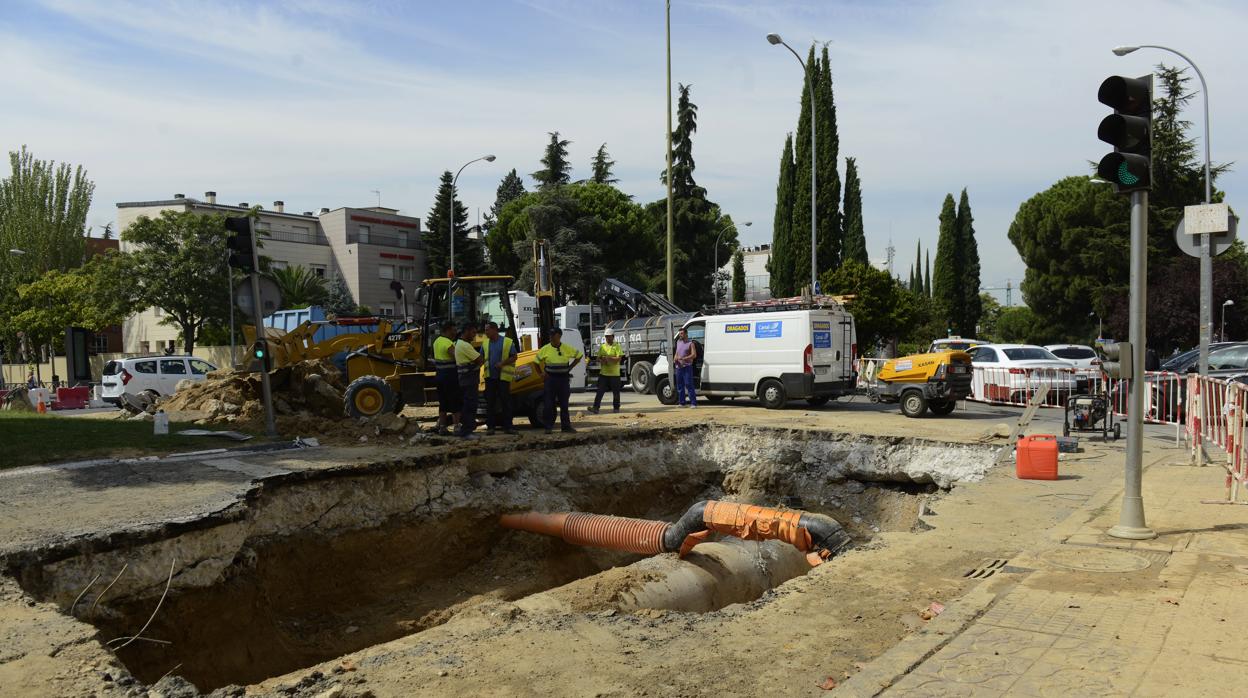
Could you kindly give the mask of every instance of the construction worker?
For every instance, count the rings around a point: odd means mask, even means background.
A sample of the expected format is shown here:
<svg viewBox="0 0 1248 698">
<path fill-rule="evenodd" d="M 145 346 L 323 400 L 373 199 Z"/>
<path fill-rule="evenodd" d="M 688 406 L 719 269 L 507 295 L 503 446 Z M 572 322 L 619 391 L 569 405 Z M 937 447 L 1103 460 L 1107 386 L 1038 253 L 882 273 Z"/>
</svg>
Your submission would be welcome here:
<svg viewBox="0 0 1248 698">
<path fill-rule="evenodd" d="M 603 343 L 599 346 L 597 354 L 600 366 L 597 384 L 597 391 L 593 406 L 589 411 L 595 414 L 599 412 L 603 396 L 608 389 L 612 390 L 613 398 L 613 411 L 618 414 L 620 407 L 622 382 L 621 373 L 621 362 L 624 354 L 621 346 L 614 341 L 614 332 L 613 328 L 607 328 L 603 335 Z"/>
<path fill-rule="evenodd" d="M 457 368 L 458 385 L 462 400 L 458 436 L 465 439 L 480 439 L 478 435 L 472 434 L 476 426 L 476 415 L 478 399 L 478 389 L 480 378 L 480 368 L 483 363 L 481 355 L 472 345 L 472 340 L 476 338 L 477 328 L 473 323 L 467 323 L 463 327 L 455 344 L 454 354 Z"/>
<path fill-rule="evenodd" d="M 510 390 L 515 374 L 515 365 L 517 358 L 517 349 L 512 339 L 501 334 L 497 323 L 490 321 L 485 326 L 486 341 L 481 345 L 485 369 L 485 399 L 487 407 L 487 435 L 494 435 L 496 428 L 500 428 L 504 433 L 519 436 L 513 425 Z"/>
<path fill-rule="evenodd" d="M 570 373 L 583 357 L 582 353 L 574 347 L 562 343 L 562 329 L 555 327 L 550 332 L 550 342 L 541 348 L 537 355 L 537 360 L 545 376 L 544 393 L 544 420 L 547 434 L 552 433 L 554 423 L 555 407 L 559 405 L 562 431 L 570 433 L 577 431 L 572 428 L 569 412 L 570 384 Z"/>
<path fill-rule="evenodd" d="M 449 420 L 457 433 L 459 426 L 459 414 L 462 407 L 454 351 L 456 335 L 454 322 L 448 321 L 441 325 L 441 333 L 435 340 L 433 346 L 433 355 L 435 370 L 435 384 L 437 389 L 439 415 L 435 430 L 438 435 L 451 435 L 446 426 Z"/>
</svg>

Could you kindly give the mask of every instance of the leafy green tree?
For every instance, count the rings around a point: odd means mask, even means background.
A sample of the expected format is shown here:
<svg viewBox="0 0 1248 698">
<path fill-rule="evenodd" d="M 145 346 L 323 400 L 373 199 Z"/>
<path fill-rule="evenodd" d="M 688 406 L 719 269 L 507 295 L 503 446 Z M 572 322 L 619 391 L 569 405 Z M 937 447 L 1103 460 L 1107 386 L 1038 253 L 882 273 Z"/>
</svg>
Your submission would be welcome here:
<svg viewBox="0 0 1248 698">
<path fill-rule="evenodd" d="M 910 333 L 921 318 L 914 296 L 886 271 L 854 260 L 847 260 L 838 269 L 826 272 L 821 276 L 820 283 L 828 292 L 836 294 L 852 294 L 857 297 L 847 303 L 847 309 L 853 314 L 859 343 L 863 348 L 887 344 Z"/>
<path fill-rule="evenodd" d="M 962 296 L 959 329 L 962 336 L 974 337 L 982 312 L 980 290 L 980 263 L 968 193 L 964 187 L 957 210 L 956 221 L 962 266 L 960 271 Z"/>
<path fill-rule="evenodd" d="M 572 141 L 560 138 L 559 131 L 548 133 L 550 139 L 541 162 L 545 167 L 531 175 L 538 183 L 540 188 L 547 188 L 563 186 L 570 182 L 571 165 L 568 159 L 568 147 Z"/>
<path fill-rule="evenodd" d="M 787 133 L 780 163 L 776 203 L 774 216 L 772 250 L 768 265 L 770 289 L 774 297 L 788 297 L 796 295 L 796 285 L 793 273 L 794 263 L 793 257 L 796 253 L 795 244 L 792 237 L 792 224 L 795 178 L 795 169 L 792 134 Z"/>
<path fill-rule="evenodd" d="M 606 143 L 603 143 L 597 151 L 592 161 L 591 165 L 592 171 L 591 182 L 599 184 L 616 184 L 619 180 L 613 176 L 612 169 L 616 162 L 610 159 L 610 156 L 606 149 Z"/>
<path fill-rule="evenodd" d="M 16 334 L 19 330 L 12 321 L 19 313 L 32 308 L 18 296 L 18 286 L 35 281 L 46 272 L 71 270 L 84 263 L 86 220 L 94 189 L 83 168 L 36 159 L 24 146 L 21 150 L 9 153 L 10 175 L 0 180 L 0 343 L 11 349 L 17 347 Z M 44 337 L 27 336 L 27 346 L 50 344 L 52 337 L 63 335 L 63 327 L 52 335 Z M 21 250 L 23 254 L 9 253 L 14 249 Z"/>
<path fill-rule="evenodd" d="M 839 149 L 839 138 L 830 64 L 829 53 L 825 43 L 815 70 L 817 136 L 818 268 L 822 270 L 834 269 L 841 263 L 844 252 L 846 229 L 840 212 L 841 198 L 841 181 L 838 169 Z M 867 263 L 865 257 L 861 261 Z M 865 241 L 863 247 L 865 255 Z"/>
<path fill-rule="evenodd" d="M 501 181 L 496 191 L 496 199 L 490 210 L 485 216 L 483 227 L 488 237 L 504 206 L 509 202 L 524 195 L 526 191 L 522 179 L 517 175 L 517 171 L 514 167 Z"/>
<path fill-rule="evenodd" d="M 591 299 L 605 273 L 600 261 L 602 252 L 591 240 L 601 236 L 601 221 L 590 217 L 580 218 L 577 201 L 561 191 L 546 193 L 524 209 L 523 237 L 513 243 L 514 251 L 523 261 L 517 281 L 519 288 L 532 288 L 535 280 L 532 256 L 532 242 L 545 239 L 549 243 L 550 267 L 556 301 Z"/>
<path fill-rule="evenodd" d="M 1000 341 L 997 332 L 997 323 L 1003 308 L 992 294 L 985 292 L 980 294 L 981 319 L 979 324 L 980 329 L 975 338 L 986 341 Z"/>
<path fill-rule="evenodd" d="M 442 174 L 435 201 L 425 220 L 426 227 L 422 235 L 426 250 L 426 263 L 429 276 L 442 276 L 450 267 L 449 217 L 453 179 L 450 170 Z M 467 210 L 457 197 L 454 202 L 455 272 L 459 277 L 482 273 L 487 270 L 479 241 L 468 238 Z"/>
<path fill-rule="evenodd" d="M 862 214 L 861 186 L 858 176 L 855 158 L 847 158 L 846 163 L 845 197 L 844 202 L 844 257 L 846 261 L 852 259 L 863 264 L 869 264 L 869 260 Z"/>
<path fill-rule="evenodd" d="M 283 308 L 290 309 L 304 308 L 314 305 L 324 305 L 329 297 L 329 289 L 324 279 L 305 267 L 297 265 L 270 271 L 269 275 L 276 283 L 281 293 Z"/>
<path fill-rule="evenodd" d="M 1027 306 L 1016 306 L 1002 309 L 996 321 L 996 335 L 1000 341 L 1010 343 L 1045 344 L 1054 340 L 1053 327 Z"/>
<path fill-rule="evenodd" d="M 228 322 L 229 304 L 223 288 L 232 275 L 225 261 L 226 234 L 223 216 L 170 211 L 164 211 L 156 218 L 142 216 L 122 232 L 121 240 L 134 246 L 125 269 L 134 286 L 134 297 L 139 306 L 160 308 L 166 314 L 161 323 L 179 327 L 186 353 L 192 352 L 200 332 L 207 324 Z"/>
<path fill-rule="evenodd" d="M 84 265 L 68 271 L 51 270 L 31 283 L 20 286 L 18 292 L 24 309 L 11 318 L 12 325 L 36 343 L 50 343 L 64 335 L 66 327 L 73 326 L 98 331 L 121 323 L 130 314 L 139 308 L 133 295 L 133 286 L 128 283 L 128 257 L 119 253 L 111 253 L 89 259 Z"/>
<path fill-rule="evenodd" d="M 963 281 L 961 277 L 962 262 L 955 204 L 952 194 L 947 194 L 939 218 L 940 223 L 935 266 L 935 273 L 932 282 L 932 297 L 936 300 L 939 316 L 946 321 L 950 329 L 959 329 L 962 325 L 961 304 L 964 298 L 962 288 Z"/>
<path fill-rule="evenodd" d="M 740 302 L 745 300 L 747 284 L 746 283 L 744 261 L 744 254 L 742 250 L 738 249 L 733 256 L 732 289 L 732 302 Z"/>
<path fill-rule="evenodd" d="M 328 287 L 326 299 L 324 305 L 325 309 L 335 315 L 348 315 L 355 311 L 357 304 L 346 283 L 344 276 L 340 273 L 335 273 Z"/>
</svg>

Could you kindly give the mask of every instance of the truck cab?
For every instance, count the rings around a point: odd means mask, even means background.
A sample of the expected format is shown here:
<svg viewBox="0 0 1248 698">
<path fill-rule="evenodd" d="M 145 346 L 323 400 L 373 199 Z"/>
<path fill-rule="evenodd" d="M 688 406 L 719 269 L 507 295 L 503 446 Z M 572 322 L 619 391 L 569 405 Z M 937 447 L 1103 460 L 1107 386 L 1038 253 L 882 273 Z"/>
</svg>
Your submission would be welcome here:
<svg viewBox="0 0 1248 698">
<path fill-rule="evenodd" d="M 776 312 L 698 316 L 685 323 L 689 338 L 699 345 L 699 361 L 695 366 L 695 383 L 698 394 L 713 402 L 729 397 L 757 398 L 769 409 L 783 408 L 790 400 L 802 400 L 817 407 L 839 396 L 853 393 L 855 388 L 856 334 L 852 315 L 838 306 Z M 654 365 L 656 393 L 663 404 L 675 404 L 676 396 L 670 362 L 670 345 Z"/>
</svg>

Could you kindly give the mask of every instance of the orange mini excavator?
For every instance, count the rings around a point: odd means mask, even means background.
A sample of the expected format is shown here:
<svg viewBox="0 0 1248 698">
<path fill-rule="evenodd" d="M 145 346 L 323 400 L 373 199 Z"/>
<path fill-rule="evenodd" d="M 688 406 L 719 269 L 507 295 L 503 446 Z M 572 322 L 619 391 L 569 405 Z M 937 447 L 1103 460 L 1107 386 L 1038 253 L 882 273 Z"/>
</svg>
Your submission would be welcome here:
<svg viewBox="0 0 1248 698">
<path fill-rule="evenodd" d="M 499 522 L 504 527 L 559 537 L 569 543 L 642 554 L 677 552 L 682 558 L 697 545 L 716 533 L 753 541 L 776 540 L 788 543 L 804 553 L 812 566 L 820 564 L 848 546 L 851 539 L 838 522 L 828 516 L 797 510 L 788 510 L 736 503 L 707 500 L 693 505 L 676 523 L 574 512 L 549 514 L 534 512 L 504 515 Z"/>
</svg>

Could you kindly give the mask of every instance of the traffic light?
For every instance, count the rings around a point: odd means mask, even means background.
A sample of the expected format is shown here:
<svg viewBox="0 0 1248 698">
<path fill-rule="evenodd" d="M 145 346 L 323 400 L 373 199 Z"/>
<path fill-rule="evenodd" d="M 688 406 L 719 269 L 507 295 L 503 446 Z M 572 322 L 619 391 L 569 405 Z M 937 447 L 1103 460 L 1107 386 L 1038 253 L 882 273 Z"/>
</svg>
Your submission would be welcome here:
<svg viewBox="0 0 1248 698">
<path fill-rule="evenodd" d="M 272 366 L 272 360 L 268 349 L 266 340 L 257 340 L 252 346 L 252 358 L 254 362 L 253 366 L 258 370 L 266 372 L 270 371 Z"/>
<path fill-rule="evenodd" d="M 1102 365 L 1102 369 L 1112 380 L 1129 379 L 1133 378 L 1133 350 L 1130 342 L 1118 342 L 1104 345 L 1105 359 Z"/>
<path fill-rule="evenodd" d="M 1150 190 L 1151 184 L 1152 75 L 1136 78 L 1116 76 L 1105 79 L 1098 91 L 1098 101 L 1114 109 L 1114 114 L 1104 117 L 1098 128 L 1098 138 L 1114 146 L 1114 152 L 1106 155 L 1100 161 L 1097 171 L 1100 178 L 1113 184 L 1118 193 Z"/>
<path fill-rule="evenodd" d="M 247 217 L 226 217 L 225 222 L 225 228 L 230 233 L 227 238 L 227 247 L 229 251 L 228 266 L 239 269 L 248 273 L 255 271 L 252 234 L 250 222 Z"/>
</svg>

